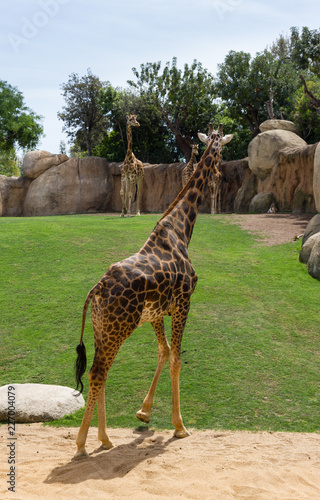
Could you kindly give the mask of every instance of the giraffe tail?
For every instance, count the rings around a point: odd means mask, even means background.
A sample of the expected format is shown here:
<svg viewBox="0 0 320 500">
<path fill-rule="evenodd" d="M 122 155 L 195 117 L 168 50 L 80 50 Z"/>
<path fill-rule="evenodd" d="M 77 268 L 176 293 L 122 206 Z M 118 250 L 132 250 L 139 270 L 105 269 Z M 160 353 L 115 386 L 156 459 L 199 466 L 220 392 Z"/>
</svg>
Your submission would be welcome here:
<svg viewBox="0 0 320 500">
<path fill-rule="evenodd" d="M 97 289 L 97 285 L 91 289 L 86 298 L 83 308 L 82 321 L 82 325 L 80 341 L 76 349 L 77 355 L 76 363 L 75 367 L 76 375 L 76 382 L 77 384 L 76 389 L 77 391 L 80 385 L 79 393 L 76 395 L 78 396 L 82 393 L 84 388 L 82 380 L 81 380 L 86 370 L 87 364 L 86 350 L 85 346 L 83 342 L 83 337 L 86 317 L 87 311 L 90 303 Z"/>
</svg>

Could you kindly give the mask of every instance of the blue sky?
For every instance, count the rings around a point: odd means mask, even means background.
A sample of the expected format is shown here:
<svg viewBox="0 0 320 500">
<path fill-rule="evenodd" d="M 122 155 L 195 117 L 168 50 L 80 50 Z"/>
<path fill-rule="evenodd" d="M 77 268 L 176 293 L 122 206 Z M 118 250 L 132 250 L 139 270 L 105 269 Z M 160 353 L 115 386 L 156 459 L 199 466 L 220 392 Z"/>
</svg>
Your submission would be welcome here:
<svg viewBox="0 0 320 500">
<path fill-rule="evenodd" d="M 24 95 L 26 105 L 38 114 L 42 115 L 45 135 L 38 147 L 54 153 L 59 152 L 60 140 L 67 140 L 62 131 L 62 122 L 56 117 L 63 105 L 60 85 L 68 80 L 70 74 L 86 75 L 88 68 L 103 81 L 109 81 L 113 86 L 126 87 L 128 79 L 133 78 L 132 67 L 139 68 L 142 63 L 160 61 L 164 63 L 176 55 L 179 67 L 196 59 L 213 75 L 217 73 L 217 65 L 223 62 L 227 53 L 232 50 L 249 52 L 253 56 L 264 49 L 278 38 L 280 34 L 289 34 L 292 26 L 316 29 L 320 27 L 320 13 L 319 0 L 290 1 L 284 0 L 255 1 L 251 0 L 26 0 L 13 0 L 0 3 L 0 78 L 19 89 Z"/>
</svg>

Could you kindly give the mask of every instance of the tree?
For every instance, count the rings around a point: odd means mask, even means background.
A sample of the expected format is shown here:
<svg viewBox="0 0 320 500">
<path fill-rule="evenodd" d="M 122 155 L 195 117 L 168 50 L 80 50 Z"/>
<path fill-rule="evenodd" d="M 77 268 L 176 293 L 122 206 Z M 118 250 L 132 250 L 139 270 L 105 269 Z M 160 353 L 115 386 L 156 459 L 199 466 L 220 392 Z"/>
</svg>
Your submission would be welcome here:
<svg viewBox="0 0 320 500">
<path fill-rule="evenodd" d="M 308 88 L 308 94 L 306 94 L 304 87 L 300 87 L 292 96 L 291 100 L 292 110 L 291 118 L 299 128 L 301 132 L 302 138 L 310 143 L 314 143 L 319 141 L 320 133 L 320 117 L 319 108 L 313 105 L 313 101 L 308 96 L 309 92 L 316 99 L 315 95 L 320 96 L 320 80 L 314 76 L 303 82 Z"/>
<path fill-rule="evenodd" d="M 212 119 L 217 109 L 215 102 L 215 91 L 213 77 L 198 61 L 194 60 L 190 67 L 185 63 L 183 71 L 177 67 L 177 59 L 173 58 L 172 63 L 167 62 L 161 73 L 161 62 L 155 63 L 148 63 L 140 65 L 140 72 L 134 67 L 133 71 L 136 81 L 128 81 L 130 87 L 136 89 L 141 97 L 148 100 L 160 115 L 161 120 L 174 136 L 178 147 L 188 161 L 191 154 L 191 143 L 197 139 L 197 131 L 207 130 L 208 124 Z"/>
<path fill-rule="evenodd" d="M 305 94 L 310 100 L 311 105 L 316 109 L 320 109 L 320 100 L 311 91 L 306 82 L 306 78 L 310 79 L 314 82 L 316 82 L 315 78 L 319 80 L 320 78 L 320 30 L 311 30 L 307 27 L 303 27 L 300 34 L 298 27 L 291 27 L 291 35 L 286 37 L 282 36 L 273 44 L 271 51 L 278 55 L 280 53 L 285 56 L 286 60 L 290 60 L 301 80 Z"/>
<path fill-rule="evenodd" d="M 0 175 L 5 175 L 10 177 L 13 176 L 19 176 L 20 173 L 18 168 L 14 150 L 7 152 L 0 152 Z"/>
<path fill-rule="evenodd" d="M 162 163 L 178 161 L 178 153 L 170 132 L 164 124 L 159 111 L 154 104 L 154 99 L 148 94 L 139 95 L 131 90 L 115 89 L 111 87 L 101 90 L 100 97 L 102 110 L 108 118 L 112 128 L 95 149 L 96 154 L 104 156 L 110 161 L 123 161 L 127 148 L 126 125 L 126 116 L 131 113 L 135 114 L 140 124 L 139 128 L 133 128 L 132 132 L 134 140 L 134 148 L 139 158 L 145 163 Z"/>
<path fill-rule="evenodd" d="M 4 81 L 0 80 L 0 151 L 5 152 L 13 153 L 15 148 L 32 149 L 36 147 L 43 132 L 43 128 L 40 122 L 42 117 L 38 116 L 24 104 L 23 94 L 16 88 Z"/>
<path fill-rule="evenodd" d="M 101 135 L 108 125 L 105 117 L 101 110 L 100 99 L 100 90 L 109 83 L 100 82 L 99 78 L 93 75 L 89 68 L 86 76 L 80 77 L 75 73 L 71 74 L 67 83 L 61 84 L 62 94 L 67 104 L 62 108 L 62 112 L 58 112 L 58 118 L 65 122 L 63 129 L 72 140 L 85 145 L 89 156 L 91 156 L 94 144 L 98 142 Z"/>
</svg>

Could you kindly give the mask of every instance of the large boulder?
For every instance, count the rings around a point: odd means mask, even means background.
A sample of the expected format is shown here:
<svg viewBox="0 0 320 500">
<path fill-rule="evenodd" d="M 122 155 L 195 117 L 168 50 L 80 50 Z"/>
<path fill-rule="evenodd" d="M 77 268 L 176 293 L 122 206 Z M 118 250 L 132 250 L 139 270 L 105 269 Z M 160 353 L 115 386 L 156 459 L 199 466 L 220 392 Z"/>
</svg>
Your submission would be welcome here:
<svg viewBox="0 0 320 500">
<path fill-rule="evenodd" d="M 273 203 L 276 203 L 277 200 L 272 192 L 268 192 L 266 193 L 262 192 L 254 196 L 250 203 L 249 210 L 249 212 L 260 213 L 267 213 Z"/>
<path fill-rule="evenodd" d="M 40 175 L 47 170 L 68 160 L 68 156 L 64 154 L 52 154 L 46 151 L 42 150 L 35 150 L 26 153 L 23 162 L 23 172 L 26 177 L 30 179 L 36 179 Z"/>
<path fill-rule="evenodd" d="M 292 132 L 300 136 L 300 131 L 298 127 L 292 122 L 287 120 L 271 119 L 270 119 L 263 122 L 259 125 L 260 132 L 264 132 L 276 129 L 285 130 Z"/>
<path fill-rule="evenodd" d="M 97 157 L 81 158 L 72 158 L 64 162 L 45 171 L 32 182 L 25 198 L 23 216 L 57 215 L 61 214 L 88 213 L 106 211 L 110 205 L 112 194 L 114 187 L 107 160 Z"/>
<path fill-rule="evenodd" d="M 23 206 L 25 197 L 29 187 L 31 181 L 26 178 L 22 177 L 8 177 L 4 175 L 0 175 L 0 216 L 12 217 L 21 216 L 23 212 Z"/>
<path fill-rule="evenodd" d="M 279 163 L 281 150 L 285 148 L 296 149 L 301 149 L 307 145 L 305 141 L 296 134 L 290 131 L 277 129 L 275 130 L 269 130 L 259 134 L 250 142 L 248 147 L 249 167 L 252 172 L 259 178 L 263 180 L 267 178 L 273 169 L 277 167 Z"/>
<path fill-rule="evenodd" d="M 315 244 L 317 244 L 320 240 L 320 233 L 318 232 L 319 233 L 312 234 L 302 245 L 299 257 L 300 262 L 307 264 L 309 260 L 312 250 Z"/>
<path fill-rule="evenodd" d="M 304 245 L 307 240 L 313 235 L 320 232 L 320 214 L 316 214 L 309 222 L 305 230 L 302 241 L 302 245 Z"/>
<path fill-rule="evenodd" d="M 317 145 L 314 156 L 314 168 L 313 185 L 313 189 L 315 204 L 317 212 L 320 212 L 320 141 Z"/>
<path fill-rule="evenodd" d="M 56 420 L 73 413 L 85 406 L 85 402 L 83 396 L 70 387 L 40 384 L 17 384 L 13 383 L 0 387 L 0 421 L 8 421 L 8 414 L 14 422 L 39 422 Z"/>
<path fill-rule="evenodd" d="M 319 280 L 320 280 L 320 238 L 317 238 L 312 248 L 307 264 L 309 274 L 313 277 Z"/>
</svg>

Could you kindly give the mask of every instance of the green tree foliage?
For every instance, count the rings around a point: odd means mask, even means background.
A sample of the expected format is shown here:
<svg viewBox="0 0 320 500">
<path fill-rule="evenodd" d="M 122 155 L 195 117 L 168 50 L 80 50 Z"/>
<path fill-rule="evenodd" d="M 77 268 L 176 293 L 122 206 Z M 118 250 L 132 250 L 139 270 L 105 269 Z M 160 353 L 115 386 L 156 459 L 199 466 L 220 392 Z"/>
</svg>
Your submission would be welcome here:
<svg viewBox="0 0 320 500">
<path fill-rule="evenodd" d="M 99 142 L 108 125 L 105 117 L 101 109 L 100 96 L 100 90 L 109 83 L 100 82 L 99 78 L 93 75 L 89 68 L 86 75 L 80 78 L 77 73 L 72 73 L 69 77 L 68 82 L 61 85 L 63 91 L 62 94 L 67 104 L 62 108 L 62 112 L 58 112 L 58 118 L 64 121 L 63 131 L 65 131 L 69 137 L 81 147 L 86 149 L 88 156 L 92 155 L 92 147 Z"/>
<path fill-rule="evenodd" d="M 140 128 L 132 128 L 134 150 L 141 161 L 145 163 L 156 163 L 178 161 L 178 153 L 171 134 L 163 123 L 159 111 L 154 105 L 154 101 L 149 94 L 142 95 L 138 95 L 130 90 L 114 89 L 111 87 L 103 89 L 100 94 L 101 103 L 101 107 L 103 111 L 112 125 L 112 129 L 95 150 L 96 153 L 105 157 L 110 161 L 123 161 L 127 149 L 126 126 L 126 116 L 131 113 L 135 114 L 140 124 Z"/>
<path fill-rule="evenodd" d="M 41 124 L 41 117 L 37 115 L 24 104 L 24 99 L 22 93 L 16 88 L 4 81 L 0 80 L 0 152 L 13 152 L 15 148 L 32 149 L 36 147 L 43 132 L 43 128 Z"/>
<path fill-rule="evenodd" d="M 300 34 L 298 27 L 291 27 L 291 35 L 289 43 L 291 48 L 291 58 L 296 64 L 298 69 L 308 70 L 319 78 L 320 78 L 320 30 L 311 30 L 307 27 L 303 27 Z"/>
<path fill-rule="evenodd" d="M 191 152 L 191 143 L 196 140 L 198 131 L 207 130 L 208 124 L 214 116 L 218 108 L 214 101 L 216 96 L 213 77 L 198 61 L 194 60 L 190 67 L 185 63 L 183 71 L 177 67 L 177 59 L 173 58 L 172 63 L 167 62 L 161 71 L 161 62 L 155 63 L 148 63 L 140 65 L 140 73 L 136 68 L 132 69 L 137 81 L 129 80 L 130 87 L 136 89 L 141 97 L 157 110 L 163 123 L 175 138 L 177 146 L 185 158 L 189 159 Z"/>
<path fill-rule="evenodd" d="M 230 51 L 226 57 L 224 63 L 220 64 L 216 81 L 217 91 L 227 107 L 230 117 L 237 118 L 245 128 L 249 127 L 251 134 L 251 138 L 259 133 L 259 126 L 261 122 L 269 118 L 266 103 L 270 102 L 270 97 L 273 96 L 274 102 L 274 116 L 282 119 L 284 111 L 288 105 L 289 96 L 299 87 L 299 76 L 294 70 L 293 64 L 285 59 L 283 54 L 278 54 L 277 58 L 270 51 L 266 50 L 252 58 L 249 53 Z"/>
<path fill-rule="evenodd" d="M 5 152 L 0 152 L 0 175 L 5 175 L 10 177 L 13 176 L 19 176 L 20 174 L 17 164 L 14 150 L 9 151 Z"/>
<path fill-rule="evenodd" d="M 292 105 L 291 118 L 299 128 L 302 136 L 307 142 L 311 144 L 319 141 L 320 135 L 320 115 L 319 110 L 314 107 L 311 101 L 305 93 L 303 87 L 301 87 L 292 95 Z M 320 79 L 314 78 L 306 81 L 306 83 L 308 88 L 313 95 L 320 97 Z"/>
</svg>

